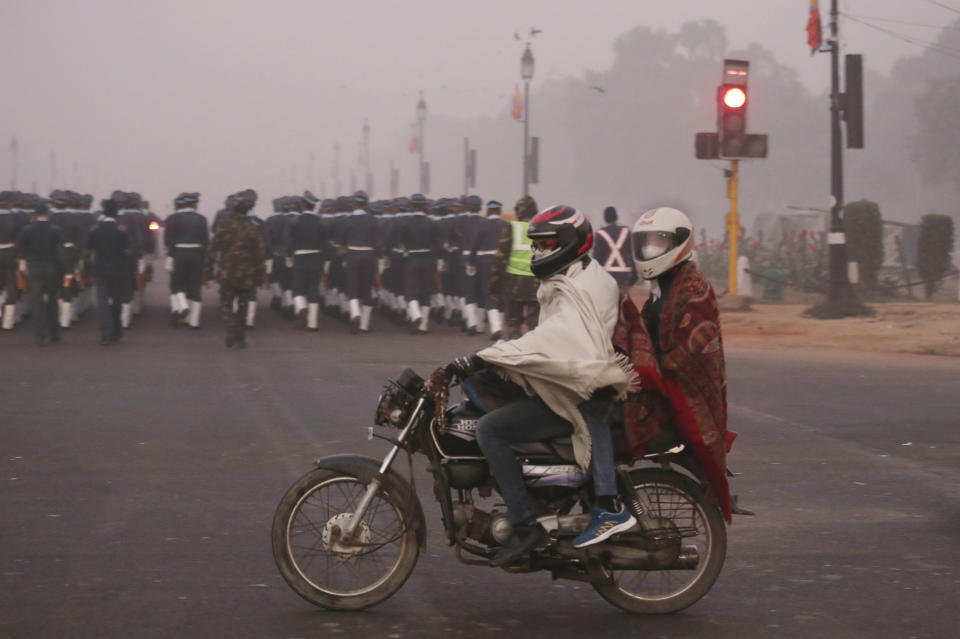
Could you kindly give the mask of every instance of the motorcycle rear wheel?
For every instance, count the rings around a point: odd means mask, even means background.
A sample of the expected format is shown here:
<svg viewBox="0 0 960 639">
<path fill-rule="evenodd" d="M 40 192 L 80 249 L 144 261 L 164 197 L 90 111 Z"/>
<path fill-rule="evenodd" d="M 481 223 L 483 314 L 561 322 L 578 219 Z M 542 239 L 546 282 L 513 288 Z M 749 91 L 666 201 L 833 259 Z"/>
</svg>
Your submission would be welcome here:
<svg viewBox="0 0 960 639">
<path fill-rule="evenodd" d="M 651 516 L 669 519 L 684 536 L 675 543 L 688 548 L 695 546 L 699 559 L 695 568 L 668 570 L 636 570 L 608 571 L 610 580 L 592 586 L 608 602 L 628 612 L 639 614 L 668 614 L 687 608 L 705 595 L 714 584 L 722 569 L 726 552 L 726 526 L 719 508 L 705 500 L 700 487 L 688 477 L 677 472 L 658 469 L 638 469 L 630 473 L 635 489 L 651 506 Z"/>
<path fill-rule="evenodd" d="M 337 538 L 368 486 L 355 477 L 328 469 L 318 469 L 306 474 L 287 491 L 277 508 L 272 527 L 272 544 L 274 558 L 283 578 L 294 591 L 309 602 L 325 608 L 339 610 L 359 610 L 382 602 L 398 591 L 415 568 L 419 553 L 415 527 L 409 520 L 410 506 L 398 490 L 391 491 L 388 482 L 380 487 L 356 531 L 353 542 L 345 543 Z"/>
</svg>

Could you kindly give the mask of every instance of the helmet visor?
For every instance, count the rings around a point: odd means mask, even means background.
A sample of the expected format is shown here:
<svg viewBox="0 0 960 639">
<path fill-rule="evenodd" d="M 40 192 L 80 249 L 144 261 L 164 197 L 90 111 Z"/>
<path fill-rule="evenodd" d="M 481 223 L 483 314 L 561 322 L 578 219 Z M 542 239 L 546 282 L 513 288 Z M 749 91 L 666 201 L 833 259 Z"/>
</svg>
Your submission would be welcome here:
<svg viewBox="0 0 960 639">
<path fill-rule="evenodd" d="M 641 261 L 652 259 L 669 251 L 677 245 L 677 237 L 675 233 L 664 231 L 642 231 L 633 233 L 633 250 L 635 259 Z"/>
</svg>

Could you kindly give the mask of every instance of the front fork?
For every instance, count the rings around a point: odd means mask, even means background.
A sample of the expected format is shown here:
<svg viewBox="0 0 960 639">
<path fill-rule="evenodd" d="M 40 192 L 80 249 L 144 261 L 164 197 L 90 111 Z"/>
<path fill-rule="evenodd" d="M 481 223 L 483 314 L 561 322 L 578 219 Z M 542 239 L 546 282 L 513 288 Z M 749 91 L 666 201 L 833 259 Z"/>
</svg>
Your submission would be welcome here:
<svg viewBox="0 0 960 639">
<path fill-rule="evenodd" d="M 346 543 L 351 541 L 359 524 L 364 516 L 381 485 L 383 478 L 395 459 L 400 449 L 404 447 L 405 440 L 419 416 L 424 403 L 425 399 L 420 397 L 417 404 L 412 412 L 408 422 L 394 442 L 394 445 L 385 457 L 377 473 L 371 480 L 363 497 L 351 517 L 342 530 L 342 538 Z"/>
</svg>

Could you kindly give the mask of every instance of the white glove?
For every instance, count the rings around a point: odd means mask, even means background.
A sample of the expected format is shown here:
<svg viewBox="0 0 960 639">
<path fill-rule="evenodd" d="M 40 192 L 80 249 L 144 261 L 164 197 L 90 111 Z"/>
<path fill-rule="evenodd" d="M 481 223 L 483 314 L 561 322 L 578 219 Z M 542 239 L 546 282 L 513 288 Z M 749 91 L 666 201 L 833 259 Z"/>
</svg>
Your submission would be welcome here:
<svg viewBox="0 0 960 639">
<path fill-rule="evenodd" d="M 18 260 L 18 267 L 20 272 L 26 273 L 27 271 L 27 263 L 25 259 L 22 259 Z"/>
<path fill-rule="evenodd" d="M 165 260 L 165 270 L 171 273 L 174 269 L 174 258 L 168 255 Z"/>
<path fill-rule="evenodd" d="M 286 257 L 285 260 L 285 266 L 288 268 L 293 268 L 294 264 L 294 258 L 292 257 Z"/>
<path fill-rule="evenodd" d="M 265 260 L 265 268 L 267 276 L 272 274 L 273 266 L 273 261 L 272 259 L 269 259 Z"/>
<path fill-rule="evenodd" d="M 386 268 L 386 258 L 381 258 L 377 260 L 378 270 L 378 275 L 382 275 Z"/>
<path fill-rule="evenodd" d="M 446 272 L 447 268 L 446 262 L 442 259 L 438 259 L 437 262 L 437 268 L 438 272 Z"/>
<path fill-rule="evenodd" d="M 465 272 L 467 276 L 472 277 L 476 275 L 477 274 L 477 270 L 475 266 L 469 264 L 465 266 Z"/>
<path fill-rule="evenodd" d="M 137 267 L 138 271 L 139 274 L 143 274 L 145 272 L 146 268 L 146 263 L 145 259 L 141 258 L 140 258 L 137 263 Z"/>
</svg>

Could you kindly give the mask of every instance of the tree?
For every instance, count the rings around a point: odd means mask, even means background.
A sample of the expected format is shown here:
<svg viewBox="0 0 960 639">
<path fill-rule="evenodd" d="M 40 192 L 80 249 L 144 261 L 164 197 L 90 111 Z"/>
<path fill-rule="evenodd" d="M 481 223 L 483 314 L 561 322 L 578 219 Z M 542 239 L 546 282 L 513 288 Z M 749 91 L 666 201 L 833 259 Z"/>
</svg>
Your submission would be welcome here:
<svg viewBox="0 0 960 639">
<path fill-rule="evenodd" d="M 929 214 L 922 217 L 920 236 L 918 240 L 918 251 L 917 268 L 924 283 L 926 298 L 930 299 L 942 281 L 942 277 L 946 274 L 951 265 L 951 253 L 954 242 L 954 226 L 952 217 L 943 215 Z"/>
<path fill-rule="evenodd" d="M 960 188 L 960 107 L 960 74 L 950 78 L 931 82 L 928 88 L 916 101 L 916 110 L 919 124 L 913 150 L 913 157 L 919 168 L 924 181 L 932 185 L 950 184 Z"/>
<path fill-rule="evenodd" d="M 876 289 L 879 271 L 883 263 L 884 254 L 883 239 L 883 225 L 879 206 L 874 202 L 867 200 L 862 200 L 847 204 L 844 208 L 844 223 L 847 243 L 848 259 L 858 264 L 859 275 L 867 296 L 872 295 Z"/>
</svg>

